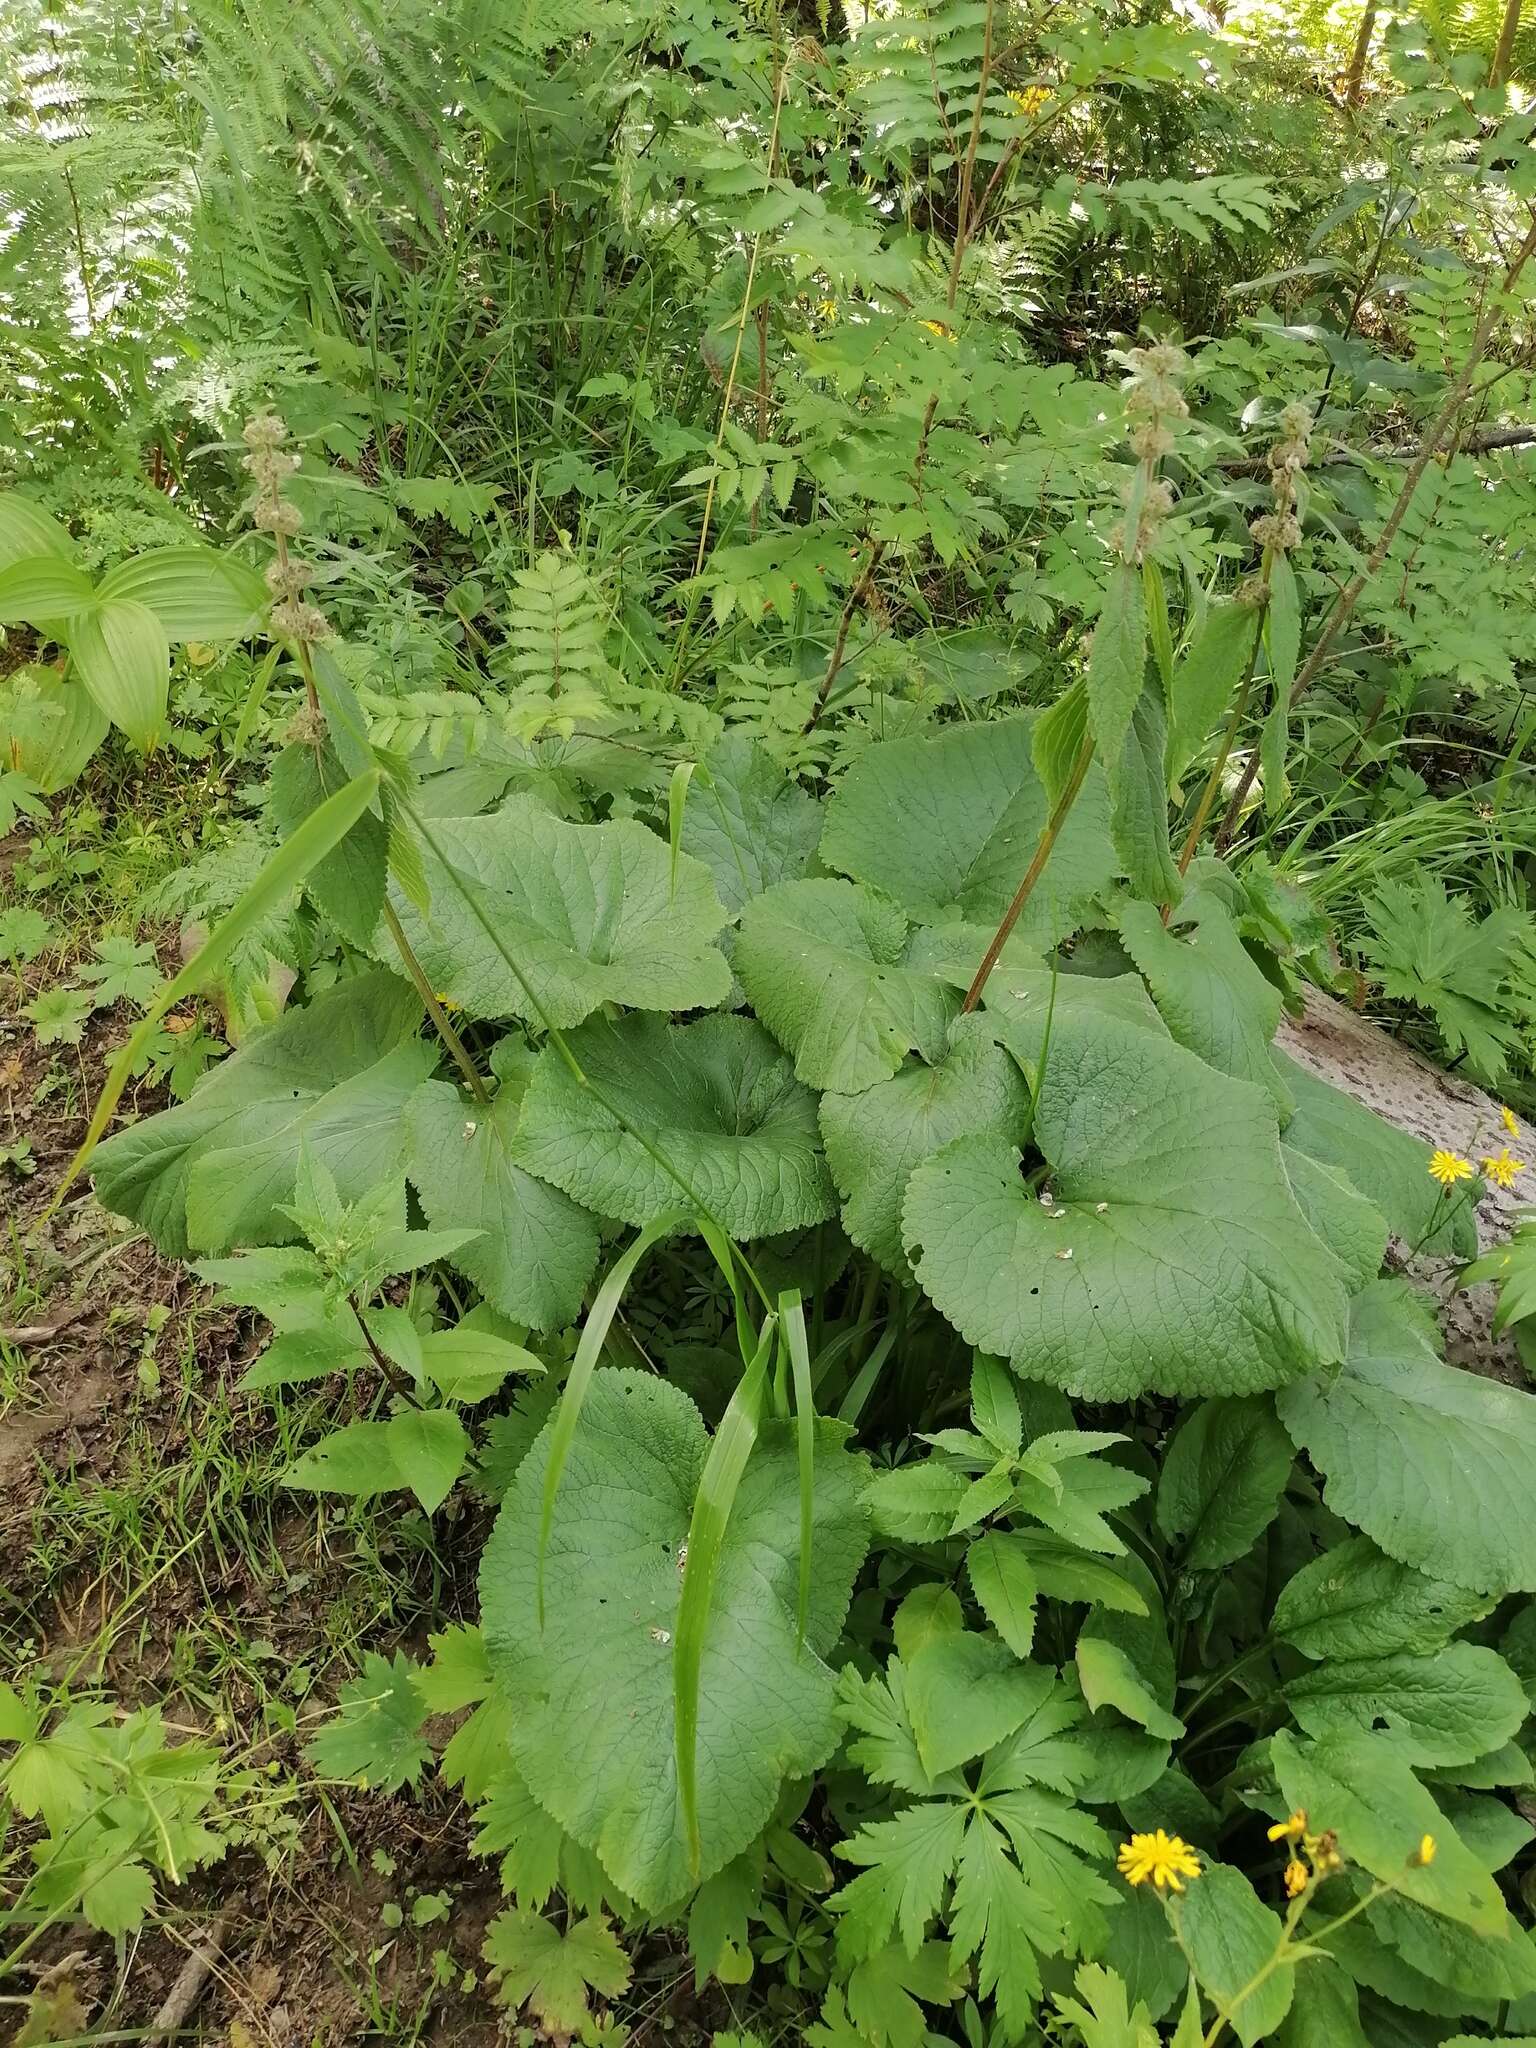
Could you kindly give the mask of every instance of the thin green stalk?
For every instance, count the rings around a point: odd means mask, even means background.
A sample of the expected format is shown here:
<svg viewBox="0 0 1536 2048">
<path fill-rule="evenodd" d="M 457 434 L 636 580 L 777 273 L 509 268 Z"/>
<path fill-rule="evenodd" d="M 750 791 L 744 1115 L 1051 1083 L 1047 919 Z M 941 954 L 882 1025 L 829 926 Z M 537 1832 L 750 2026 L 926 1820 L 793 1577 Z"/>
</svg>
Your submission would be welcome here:
<svg viewBox="0 0 1536 2048">
<path fill-rule="evenodd" d="M 1223 775 L 1246 710 L 1257 666 L 1258 651 L 1262 641 L 1264 610 L 1268 600 L 1268 564 L 1271 556 L 1265 551 L 1266 572 L 1261 602 L 1257 608 L 1254 638 L 1246 668 L 1220 741 L 1217 753 L 1179 855 L 1177 865 L 1181 877 L 1187 873 L 1202 832 L 1219 793 Z"/>
<path fill-rule="evenodd" d="M 962 1007 L 962 1015 L 973 1011 L 980 1000 L 987 982 L 1047 863 L 1085 779 L 1093 757 L 1093 741 L 1090 734 L 1085 736 L 1066 782 L 1041 834 L 1035 853 L 1015 895 L 999 925 L 966 994 Z"/>
<path fill-rule="evenodd" d="M 483 1107 L 490 1107 L 490 1095 L 463 1042 L 448 1016 L 408 939 L 393 907 L 386 899 L 384 907 L 384 921 L 409 976 L 419 995 L 440 1038 L 458 1067 L 475 1100 Z"/>
</svg>

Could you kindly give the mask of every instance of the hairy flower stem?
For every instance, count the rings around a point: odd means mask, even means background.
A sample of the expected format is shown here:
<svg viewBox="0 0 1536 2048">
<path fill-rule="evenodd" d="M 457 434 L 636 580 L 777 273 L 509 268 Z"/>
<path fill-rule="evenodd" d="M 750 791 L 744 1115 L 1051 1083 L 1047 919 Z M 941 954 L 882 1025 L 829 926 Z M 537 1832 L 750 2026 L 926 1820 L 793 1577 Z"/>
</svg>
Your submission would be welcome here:
<svg viewBox="0 0 1536 2048">
<path fill-rule="evenodd" d="M 1294 706 L 1311 687 L 1366 588 L 1380 570 L 1429 465 L 1445 441 L 1469 393 L 1477 369 L 1489 345 L 1504 302 L 1536 248 L 1536 217 L 1533 213 L 1531 225 L 1510 262 L 1498 288 L 1491 292 L 1463 365 L 1441 409 L 1426 432 L 1397 497 L 1367 561 L 1339 593 L 1320 635 L 1292 684 L 1289 702 Z M 1217 836 L 1216 851 L 1222 854 L 1230 844 L 1244 811 L 1259 765 L 1256 750 L 1237 785 Z"/>
<path fill-rule="evenodd" d="M 997 928 L 965 996 L 961 1014 L 972 1012 L 981 998 L 987 982 L 1005 946 L 1045 868 L 1091 765 L 1094 749 L 1092 735 L 1085 735 L 1067 780 L 1043 828 L 1034 855 L 1014 897 Z"/>
</svg>

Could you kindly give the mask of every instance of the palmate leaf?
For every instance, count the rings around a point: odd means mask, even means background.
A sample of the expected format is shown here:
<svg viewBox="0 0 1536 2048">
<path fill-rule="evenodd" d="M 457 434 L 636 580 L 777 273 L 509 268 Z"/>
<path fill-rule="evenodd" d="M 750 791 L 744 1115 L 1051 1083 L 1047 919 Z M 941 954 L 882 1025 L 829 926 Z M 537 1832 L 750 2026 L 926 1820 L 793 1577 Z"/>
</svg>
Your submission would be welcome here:
<svg viewBox="0 0 1536 2048">
<path fill-rule="evenodd" d="M 1017 1372 L 1095 1400 L 1129 1399 L 1149 1389 L 1182 1394 L 1255 1392 L 1339 1360 L 1347 1331 L 1343 1269 L 1307 1224 L 1286 1180 L 1271 1105 L 1258 1089 L 1219 1075 L 1187 1052 L 1135 1024 L 1086 1009 L 1057 1019 L 1036 1110 L 1034 1140 L 1049 1164 L 1049 1205 L 1024 1183 L 1016 1150 L 1004 1138 L 961 1138 L 917 1168 L 904 1208 L 904 1234 L 924 1290 L 970 1343 L 1009 1359 Z"/>
<path fill-rule="evenodd" d="M 523 1779 L 567 1833 L 596 1853 L 614 1881 L 650 1911 L 668 1907 L 744 1848 L 767 1821 L 785 1775 L 806 1775 L 822 1763 L 837 1741 L 833 1676 L 822 1660 L 835 1642 L 866 1542 L 857 1461 L 846 1453 L 847 1431 L 829 1422 L 817 1423 L 813 1536 L 816 1561 L 805 1648 L 797 1654 L 795 1615 L 800 1532 L 798 1464 L 791 1426 L 765 1423 L 736 1495 L 715 1575 L 699 1684 L 698 1805 L 702 1853 L 697 1871 L 690 1860 L 675 1775 L 673 1647 L 682 1584 L 677 1549 L 685 1541 L 709 1441 L 694 1405 L 667 1383 L 631 1371 L 593 1375 L 556 1496 L 545 1569 L 546 1628 L 538 1625 L 537 1553 L 549 1429 L 521 1464 L 482 1561 L 480 1598 L 490 1667 L 516 1704 L 512 1749 Z"/>
<path fill-rule="evenodd" d="M 529 797 L 514 797 L 489 816 L 435 821 L 433 845 L 422 857 L 432 907 L 425 917 L 396 885 L 390 899 L 433 986 L 476 1015 L 574 1027 L 604 1002 L 664 1011 L 715 1006 L 730 993 L 730 969 L 714 940 L 726 918 L 704 865 L 683 854 L 673 864 L 666 842 L 631 819 L 591 826 L 566 824 Z M 521 972 L 510 967 L 463 896 L 470 891 Z"/>
<path fill-rule="evenodd" d="M 380 970 L 345 981 L 283 1017 L 211 1072 L 185 1104 L 132 1125 L 100 1147 L 94 1163 L 97 1194 L 105 1206 L 140 1223 L 163 1253 L 184 1257 L 192 1250 L 219 1251 L 241 1241 L 290 1242 L 298 1229 L 279 1209 L 292 1198 L 301 1145 L 330 1170 L 345 1201 L 360 1200 L 401 1167 L 405 1105 L 436 1063 L 436 1051 L 417 1037 L 422 1013 L 417 995 L 400 979 Z"/>
<path fill-rule="evenodd" d="M 487 1109 L 444 1082 L 427 1082 L 411 1097 L 405 1112 L 405 1168 L 430 1221 L 438 1228 L 460 1227 L 479 1232 L 451 1255 L 451 1260 L 502 1313 L 539 1331 L 561 1328 L 576 1316 L 597 1261 L 599 1240 L 597 1221 L 568 1196 L 516 1163 L 515 1140 L 521 1108 L 519 1087 L 506 1082 Z"/>
<path fill-rule="evenodd" d="M 1032 715 L 981 725 L 953 726 L 936 737 L 896 740 L 871 748 L 857 759 L 828 806 L 820 851 L 826 864 L 891 897 L 913 921 L 995 924 L 1013 896 L 1036 848 L 1050 806 L 1031 754 L 1037 719 Z M 1036 948 L 1052 946 L 1076 926 L 1083 905 L 1109 884 L 1115 870 L 1103 780 L 1096 768 L 1083 786 L 1017 928 L 1021 944 Z"/>
<path fill-rule="evenodd" d="M 1536 1524 L 1529 1511 L 1531 1475 L 1536 1468 L 1536 1396 L 1440 1363 L 1436 1355 L 1432 1325 L 1422 1304 L 1403 1283 L 1381 1281 L 1364 1291 L 1353 1304 L 1348 1354 L 1341 1372 L 1298 1382 L 1277 1396 L 1278 1413 L 1294 1440 L 1324 1476 L 1326 1503 L 1392 1556 L 1424 1572 L 1482 1594 L 1536 1590 Z"/>
<path fill-rule="evenodd" d="M 488 1925 L 482 1951 L 498 1983 L 498 2001 L 514 2010 L 526 2006 L 549 2031 L 549 2038 L 571 2038 L 590 2017 L 589 1991 L 606 1998 L 616 1997 L 628 1987 L 631 1973 L 629 1961 L 607 1922 L 596 1916 L 574 1921 L 563 1930 L 533 1911 L 515 1907 L 504 1910 Z"/>
<path fill-rule="evenodd" d="M 820 1144 L 815 1100 L 767 1032 L 749 1017 L 716 1014 L 676 1027 L 657 1017 L 631 1014 L 617 1020 L 593 1019 L 570 1036 L 569 1047 L 593 1085 L 583 1088 L 553 1048 L 542 1053 L 527 1090 L 515 1155 L 521 1164 L 598 1213 L 638 1224 L 649 1224 L 687 1197 L 647 1145 L 661 1151 L 730 1233 L 743 1240 L 776 1235 L 824 1221 L 835 1212 L 835 1196 Z M 621 1125 L 599 1094 L 626 1120 Z"/>
</svg>

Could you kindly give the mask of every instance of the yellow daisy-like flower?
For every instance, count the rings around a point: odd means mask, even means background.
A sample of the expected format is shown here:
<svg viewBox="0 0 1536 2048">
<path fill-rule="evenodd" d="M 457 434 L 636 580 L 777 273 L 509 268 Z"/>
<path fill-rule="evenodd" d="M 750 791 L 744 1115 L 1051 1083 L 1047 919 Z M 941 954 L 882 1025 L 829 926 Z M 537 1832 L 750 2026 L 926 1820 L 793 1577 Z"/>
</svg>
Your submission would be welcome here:
<svg viewBox="0 0 1536 2048">
<path fill-rule="evenodd" d="M 1519 1135 L 1519 1125 L 1512 1111 L 1506 1106 L 1500 1106 L 1500 1119 L 1505 1130 L 1512 1137 Z"/>
<path fill-rule="evenodd" d="M 1426 1833 L 1422 1837 L 1417 1852 L 1409 1861 L 1416 1867 L 1425 1867 L 1432 1863 L 1435 1857 L 1437 1846 L 1434 1836 Z"/>
<path fill-rule="evenodd" d="M 943 323 L 933 320 L 923 319 L 919 324 L 937 337 L 951 342 L 955 340 L 955 331 Z"/>
<path fill-rule="evenodd" d="M 1159 1890 L 1169 1889 L 1180 1894 L 1185 1888 L 1180 1879 L 1192 1879 L 1201 1876 L 1201 1866 L 1195 1852 L 1180 1837 L 1168 1835 L 1159 1828 L 1154 1834 L 1134 1834 L 1118 1851 L 1117 1866 L 1119 1871 L 1133 1887 L 1149 1881 Z"/>
<path fill-rule="evenodd" d="M 454 1012 L 459 1010 L 462 1006 L 445 992 L 435 991 L 435 999 L 445 1012 Z"/>
<path fill-rule="evenodd" d="M 1428 1167 L 1431 1177 L 1448 1190 L 1458 1181 L 1472 1177 L 1473 1169 L 1471 1162 L 1453 1151 L 1442 1148 L 1433 1152 Z"/>
<path fill-rule="evenodd" d="M 1483 1156 L 1481 1163 L 1486 1177 L 1501 1189 L 1508 1190 L 1513 1186 L 1516 1176 L 1525 1169 L 1525 1163 L 1513 1157 L 1506 1145 L 1498 1154 Z"/>
<path fill-rule="evenodd" d="M 1285 1840 L 1295 1840 L 1301 1838 L 1307 1831 L 1307 1815 L 1305 1810 L 1298 1809 L 1290 1815 L 1286 1821 L 1271 1826 L 1268 1831 L 1268 1840 L 1273 1843 Z"/>
<path fill-rule="evenodd" d="M 1026 116 L 1033 116 L 1052 96 L 1049 88 L 1039 85 L 1032 85 L 1021 92 L 1009 91 L 1005 97 Z"/>
<path fill-rule="evenodd" d="M 1284 1873 L 1284 1885 L 1287 1897 L 1294 1899 L 1305 1889 L 1309 1881 L 1308 1873 L 1305 1867 L 1300 1861 L 1293 1857 L 1287 1864 Z"/>
</svg>

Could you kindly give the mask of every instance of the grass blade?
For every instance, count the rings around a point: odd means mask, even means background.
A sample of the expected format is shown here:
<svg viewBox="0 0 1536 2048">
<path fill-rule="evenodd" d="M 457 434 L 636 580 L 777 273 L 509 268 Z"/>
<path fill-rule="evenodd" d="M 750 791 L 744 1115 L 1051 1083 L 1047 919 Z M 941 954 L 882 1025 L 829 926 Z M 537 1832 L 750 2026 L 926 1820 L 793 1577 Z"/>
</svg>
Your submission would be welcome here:
<svg viewBox="0 0 1536 2048">
<path fill-rule="evenodd" d="M 546 1555 L 560 1479 L 573 1441 L 587 1390 L 616 1311 L 638 1263 L 657 1241 L 690 1222 L 690 1213 L 682 1210 L 669 1213 L 643 1229 L 610 1268 L 596 1294 L 587 1315 L 572 1366 L 555 1415 L 543 1491 L 536 1572 L 537 1617 L 541 1630 L 544 1624 L 544 1576 Z"/>
<path fill-rule="evenodd" d="M 692 1868 L 696 1873 L 702 1860 L 697 1791 L 697 1744 L 702 1656 L 720 1557 L 733 1503 L 762 1419 L 777 1330 L 776 1318 L 770 1315 L 765 1321 L 755 1355 L 737 1385 L 716 1432 L 704 1468 L 692 1512 L 674 1642 L 674 1734 L 677 1781 Z"/>
<path fill-rule="evenodd" d="M 787 1290 L 778 1297 L 782 1340 L 789 1357 L 795 1399 L 800 1522 L 797 1599 L 797 1652 L 803 1647 L 808 1620 L 810 1598 L 814 1505 L 815 1410 L 808 1339 L 799 1290 Z"/>
<path fill-rule="evenodd" d="M 206 942 L 160 991 L 109 1069 L 88 1128 L 42 1220 L 51 1218 L 93 1154 L 123 1093 L 134 1065 L 159 1022 L 175 1004 L 196 993 L 276 903 L 289 892 L 342 840 L 375 799 L 381 776 L 371 770 L 328 797 L 275 852 L 247 891 L 215 927 Z"/>
</svg>

